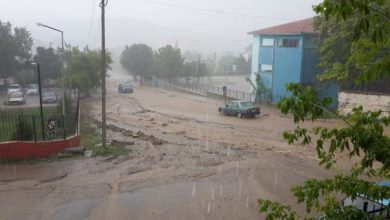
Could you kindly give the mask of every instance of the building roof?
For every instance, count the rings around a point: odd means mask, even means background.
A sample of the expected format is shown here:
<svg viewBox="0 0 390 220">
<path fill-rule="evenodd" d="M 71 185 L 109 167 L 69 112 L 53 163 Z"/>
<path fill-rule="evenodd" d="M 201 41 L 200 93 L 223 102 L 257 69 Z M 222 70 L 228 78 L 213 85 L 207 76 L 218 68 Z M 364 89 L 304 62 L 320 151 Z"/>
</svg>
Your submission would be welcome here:
<svg viewBox="0 0 390 220">
<path fill-rule="evenodd" d="M 308 18 L 306 19 L 300 20 L 275 26 L 250 32 L 247 34 L 258 35 L 283 35 L 302 34 L 318 34 L 319 32 L 314 29 L 313 22 L 313 18 Z"/>
</svg>

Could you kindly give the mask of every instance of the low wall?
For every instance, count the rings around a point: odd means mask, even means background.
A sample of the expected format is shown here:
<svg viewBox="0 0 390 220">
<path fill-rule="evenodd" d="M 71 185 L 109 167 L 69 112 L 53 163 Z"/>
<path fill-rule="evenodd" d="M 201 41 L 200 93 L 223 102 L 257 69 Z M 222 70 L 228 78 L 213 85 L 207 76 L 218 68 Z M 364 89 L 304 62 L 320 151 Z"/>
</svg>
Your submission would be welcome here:
<svg viewBox="0 0 390 220">
<path fill-rule="evenodd" d="M 380 93 L 375 94 L 363 93 L 352 92 L 340 91 L 338 97 L 338 104 L 339 102 L 338 110 L 343 114 L 347 114 L 351 112 L 354 107 L 363 106 L 363 109 L 372 111 L 381 110 L 388 113 L 390 112 L 390 94 L 378 94 Z"/>
<path fill-rule="evenodd" d="M 17 159 L 38 158 L 43 157 L 55 154 L 63 151 L 63 149 L 71 147 L 80 147 L 80 136 L 74 136 L 64 140 L 60 140 L 37 142 L 38 143 L 32 142 L 18 141 L 12 142 L 8 142 L 0 143 L 0 160 L 11 159 Z"/>
</svg>

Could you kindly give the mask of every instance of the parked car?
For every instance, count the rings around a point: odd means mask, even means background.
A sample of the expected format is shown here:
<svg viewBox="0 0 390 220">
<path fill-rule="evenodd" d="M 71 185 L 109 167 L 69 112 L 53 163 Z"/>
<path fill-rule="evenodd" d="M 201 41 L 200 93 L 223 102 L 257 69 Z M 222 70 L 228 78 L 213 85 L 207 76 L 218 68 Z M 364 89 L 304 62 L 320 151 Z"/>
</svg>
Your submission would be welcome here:
<svg viewBox="0 0 390 220">
<path fill-rule="evenodd" d="M 38 95 L 39 93 L 39 86 L 36 84 L 32 84 L 28 85 L 28 86 L 26 90 L 26 94 L 29 95 Z"/>
<path fill-rule="evenodd" d="M 118 92 L 121 93 L 133 93 L 133 84 L 130 82 L 126 82 L 124 83 L 120 83 L 118 86 Z"/>
<path fill-rule="evenodd" d="M 221 114 L 233 116 L 237 116 L 239 118 L 248 117 L 252 117 L 253 119 L 256 115 L 260 114 L 260 107 L 259 107 L 255 105 L 251 102 L 243 101 L 232 101 L 227 104 L 218 108 L 218 110 Z"/>
<path fill-rule="evenodd" d="M 21 93 L 22 91 L 22 87 L 18 84 L 10 84 L 7 90 L 7 94 L 10 95 L 13 93 Z"/>
<path fill-rule="evenodd" d="M 52 103 L 56 103 L 57 101 L 57 94 L 55 92 L 51 91 L 47 91 L 43 93 L 42 98 L 42 102 L 46 104 Z"/>
<path fill-rule="evenodd" d="M 26 103 L 26 100 L 24 94 L 21 92 L 14 92 L 10 94 L 7 101 L 6 101 L 5 105 L 22 105 Z"/>
</svg>

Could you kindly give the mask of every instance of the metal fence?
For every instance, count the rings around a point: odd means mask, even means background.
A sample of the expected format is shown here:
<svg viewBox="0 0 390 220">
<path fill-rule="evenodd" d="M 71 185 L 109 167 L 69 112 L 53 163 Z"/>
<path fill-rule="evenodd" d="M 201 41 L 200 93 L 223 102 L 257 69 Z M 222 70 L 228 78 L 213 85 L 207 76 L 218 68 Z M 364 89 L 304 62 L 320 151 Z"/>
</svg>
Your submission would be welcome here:
<svg viewBox="0 0 390 220">
<path fill-rule="evenodd" d="M 180 89 L 180 90 L 203 96 L 217 96 L 223 98 L 224 96 L 223 92 L 223 88 L 211 86 L 203 86 L 198 83 L 194 82 L 183 82 L 176 80 L 172 80 L 168 81 L 163 81 L 159 84 L 162 84 L 164 88 L 173 89 Z M 226 97 L 232 99 L 240 100 L 245 101 L 254 101 L 251 93 L 235 90 L 227 89 L 226 92 Z"/>
<path fill-rule="evenodd" d="M 29 108 L 0 110 L 0 142 L 17 141 L 35 141 L 33 142 L 42 141 L 64 139 L 71 136 L 78 135 L 79 133 L 79 108 L 80 100 L 78 95 L 72 98 L 73 101 L 67 101 L 66 107 L 67 111 L 63 116 L 60 106 L 57 106 L 49 108 L 44 108 L 43 118 L 40 117 L 39 108 Z"/>
</svg>

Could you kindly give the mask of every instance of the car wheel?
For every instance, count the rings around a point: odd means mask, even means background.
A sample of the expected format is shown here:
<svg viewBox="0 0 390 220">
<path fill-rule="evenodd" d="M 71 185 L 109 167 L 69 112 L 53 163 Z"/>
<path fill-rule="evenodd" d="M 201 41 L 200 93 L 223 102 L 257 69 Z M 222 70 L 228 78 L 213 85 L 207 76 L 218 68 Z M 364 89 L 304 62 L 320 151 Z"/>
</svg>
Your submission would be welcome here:
<svg viewBox="0 0 390 220">
<path fill-rule="evenodd" d="M 240 112 L 239 114 L 238 112 L 237 117 L 241 119 L 243 116 Z"/>
</svg>

